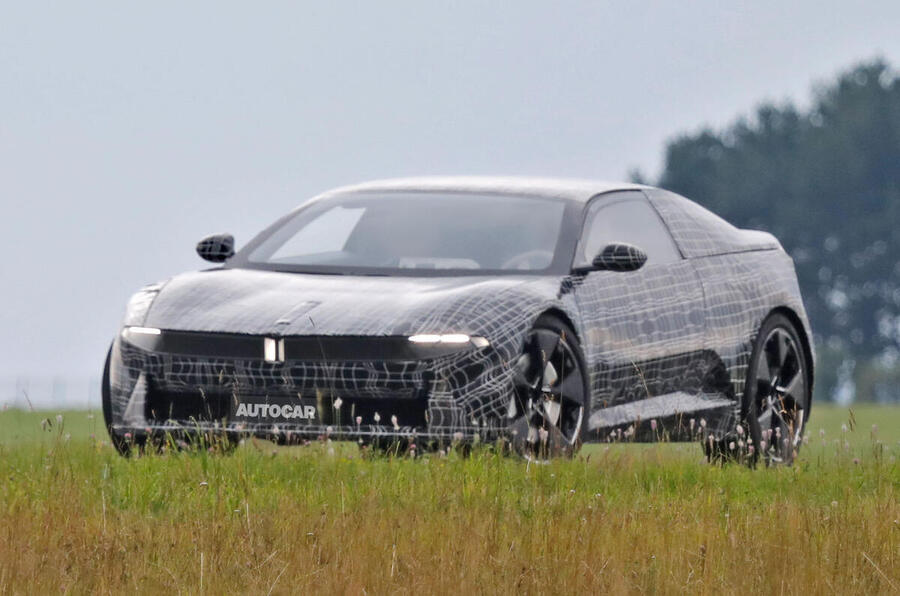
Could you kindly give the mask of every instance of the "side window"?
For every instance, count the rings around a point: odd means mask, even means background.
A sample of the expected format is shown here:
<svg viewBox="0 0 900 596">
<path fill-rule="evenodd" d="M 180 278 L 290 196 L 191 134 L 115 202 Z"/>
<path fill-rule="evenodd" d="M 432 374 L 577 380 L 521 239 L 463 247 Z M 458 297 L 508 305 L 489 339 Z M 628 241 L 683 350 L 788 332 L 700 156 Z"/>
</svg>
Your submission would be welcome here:
<svg viewBox="0 0 900 596">
<path fill-rule="evenodd" d="M 603 247 L 612 243 L 629 243 L 647 252 L 649 265 L 672 263 L 681 260 L 681 256 L 669 232 L 658 215 L 640 191 L 627 191 L 599 197 L 590 204 L 577 256 L 578 264 L 590 263 Z"/>
</svg>

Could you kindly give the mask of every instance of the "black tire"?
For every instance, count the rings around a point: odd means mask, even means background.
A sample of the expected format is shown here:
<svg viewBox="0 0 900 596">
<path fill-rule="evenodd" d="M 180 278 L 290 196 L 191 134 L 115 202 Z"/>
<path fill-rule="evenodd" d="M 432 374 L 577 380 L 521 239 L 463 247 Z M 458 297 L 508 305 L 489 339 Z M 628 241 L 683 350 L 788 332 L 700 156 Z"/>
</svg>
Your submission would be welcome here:
<svg viewBox="0 0 900 596">
<path fill-rule="evenodd" d="M 811 406 L 811 390 L 809 375 L 809 364 L 799 332 L 791 321 L 784 314 L 774 313 L 764 321 L 755 340 L 748 368 L 742 408 L 742 419 L 754 447 L 750 460 L 755 463 L 761 456 L 766 464 L 792 464 L 801 445 Z"/>
<path fill-rule="evenodd" d="M 136 445 L 134 441 L 117 432 L 113 427 L 113 422 L 111 398 L 110 375 L 110 368 L 113 345 L 111 345 L 109 349 L 106 357 L 101 385 L 101 403 L 104 420 L 109 437 L 113 446 L 119 454 L 125 457 L 129 457 L 135 447 L 140 447 L 140 445 Z"/>
<path fill-rule="evenodd" d="M 585 361 L 576 333 L 566 322 L 551 314 L 543 314 L 535 322 L 525 339 L 519 360 L 514 364 L 516 370 L 509 414 L 508 437 L 514 451 L 530 459 L 544 459 L 573 456 L 580 449 L 586 429 L 589 400 L 589 385 Z"/>
</svg>

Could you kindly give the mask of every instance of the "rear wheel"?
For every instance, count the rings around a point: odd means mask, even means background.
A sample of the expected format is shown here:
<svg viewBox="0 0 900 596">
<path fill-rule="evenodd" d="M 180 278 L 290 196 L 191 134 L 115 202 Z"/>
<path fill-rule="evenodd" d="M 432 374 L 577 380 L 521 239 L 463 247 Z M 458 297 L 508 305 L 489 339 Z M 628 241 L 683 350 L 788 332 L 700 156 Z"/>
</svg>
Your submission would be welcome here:
<svg viewBox="0 0 900 596">
<path fill-rule="evenodd" d="M 552 457 L 569 456 L 577 452 L 581 445 L 588 391 L 586 368 L 576 335 L 566 323 L 551 315 L 541 315 L 524 340 L 523 349 L 514 366 L 514 395 L 510 402 L 507 416 L 510 421 L 510 437 L 515 450 L 530 459 L 546 459 Z"/>
<path fill-rule="evenodd" d="M 754 447 L 754 457 L 762 455 L 767 464 L 791 464 L 800 447 L 810 408 L 810 390 L 806 356 L 797 330 L 789 318 L 776 313 L 765 320 L 756 339 L 748 368 L 744 399 L 744 416 Z"/>
</svg>

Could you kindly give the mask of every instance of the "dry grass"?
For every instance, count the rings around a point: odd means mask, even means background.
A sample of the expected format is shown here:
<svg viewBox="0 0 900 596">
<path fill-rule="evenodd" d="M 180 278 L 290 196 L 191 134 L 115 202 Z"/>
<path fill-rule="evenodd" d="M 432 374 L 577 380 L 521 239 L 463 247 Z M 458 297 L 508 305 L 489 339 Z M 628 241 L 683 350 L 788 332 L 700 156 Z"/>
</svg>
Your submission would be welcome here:
<svg viewBox="0 0 900 596">
<path fill-rule="evenodd" d="M 327 445 L 276 450 L 266 443 L 244 446 L 228 458 L 201 453 L 121 459 L 97 439 L 91 440 L 84 413 L 66 413 L 72 440 L 56 427 L 42 434 L 37 415 L 0 412 L 0 593 L 92 592 L 291 593 L 571 593 L 580 590 L 639 593 L 900 593 L 900 515 L 896 437 L 879 444 L 870 437 L 871 420 L 886 428 L 900 419 L 900 410 L 874 410 L 857 416 L 856 430 L 844 435 L 838 430 L 847 413 L 820 409 L 813 420 L 811 441 L 795 467 L 752 471 L 739 466 L 706 466 L 696 445 L 592 447 L 577 459 L 539 467 L 480 451 L 470 458 L 364 459 L 352 448 Z M 819 421 L 828 421 L 825 447 L 818 435 Z"/>
</svg>

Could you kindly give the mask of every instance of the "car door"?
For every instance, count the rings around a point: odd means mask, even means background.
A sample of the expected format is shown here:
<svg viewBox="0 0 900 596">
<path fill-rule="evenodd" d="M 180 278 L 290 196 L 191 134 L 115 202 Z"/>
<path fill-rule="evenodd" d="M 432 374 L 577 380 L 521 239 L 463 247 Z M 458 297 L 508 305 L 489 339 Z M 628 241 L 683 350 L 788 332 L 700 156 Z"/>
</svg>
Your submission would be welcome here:
<svg viewBox="0 0 900 596">
<path fill-rule="evenodd" d="M 629 243 L 645 251 L 649 258 L 643 267 L 631 272 L 591 271 L 576 283 L 573 291 L 584 325 L 582 343 L 590 372 L 592 400 L 588 428 L 594 438 L 605 438 L 610 430 L 641 420 L 658 420 L 661 424 L 678 425 L 682 414 L 692 411 L 708 369 L 702 349 L 704 340 L 705 318 L 703 289 L 692 263 L 683 257 L 659 215 L 642 191 L 621 191 L 597 196 L 586 206 L 584 224 L 574 263 L 576 267 L 590 263 L 605 245 L 616 243 Z"/>
</svg>

